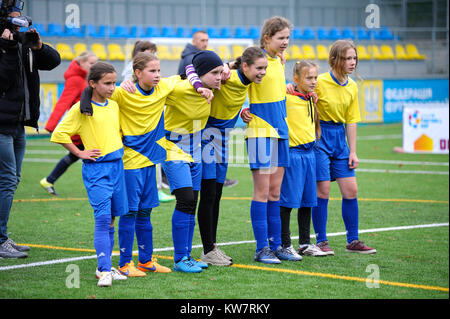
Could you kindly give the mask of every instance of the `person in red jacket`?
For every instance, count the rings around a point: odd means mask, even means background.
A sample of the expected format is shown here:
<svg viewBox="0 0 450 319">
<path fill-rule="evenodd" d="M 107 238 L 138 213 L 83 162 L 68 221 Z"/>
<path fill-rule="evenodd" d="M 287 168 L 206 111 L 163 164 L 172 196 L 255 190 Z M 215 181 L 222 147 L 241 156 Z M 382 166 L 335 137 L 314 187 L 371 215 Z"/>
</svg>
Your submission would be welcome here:
<svg viewBox="0 0 450 319">
<path fill-rule="evenodd" d="M 55 105 L 53 110 L 47 122 L 45 129 L 51 133 L 55 128 L 62 117 L 72 106 L 80 100 L 82 91 L 88 85 L 86 80 L 90 67 L 98 61 L 97 56 L 91 52 L 84 52 L 73 60 L 64 74 L 65 82 L 64 88 L 59 99 Z M 78 157 L 69 152 L 68 154 L 59 161 L 49 175 L 40 180 L 40 185 L 51 195 L 57 196 L 58 195 L 55 191 L 54 186 L 55 181 L 66 171 L 68 167 L 78 160 Z M 75 134 L 72 138 L 73 143 L 81 150 L 85 149 L 79 136 Z"/>
</svg>

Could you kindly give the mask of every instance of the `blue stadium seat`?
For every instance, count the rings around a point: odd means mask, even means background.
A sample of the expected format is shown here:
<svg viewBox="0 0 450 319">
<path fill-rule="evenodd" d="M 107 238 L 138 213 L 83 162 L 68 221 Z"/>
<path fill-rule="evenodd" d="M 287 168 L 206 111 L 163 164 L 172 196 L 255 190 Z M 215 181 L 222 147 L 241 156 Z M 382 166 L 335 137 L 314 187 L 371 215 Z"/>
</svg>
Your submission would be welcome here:
<svg viewBox="0 0 450 319">
<path fill-rule="evenodd" d="M 48 34 L 47 29 L 45 25 L 40 23 L 36 23 L 31 26 L 34 27 L 40 35 L 42 37 L 48 36 Z"/>
<path fill-rule="evenodd" d="M 319 40 L 325 40 L 329 39 L 329 35 L 328 31 L 324 28 L 323 27 L 319 27 L 317 30 L 317 36 Z"/>
<path fill-rule="evenodd" d="M 212 27 L 212 26 L 207 28 L 207 31 L 209 38 L 220 38 L 221 36 L 219 29 L 216 27 Z"/>
<path fill-rule="evenodd" d="M 123 25 L 116 25 L 115 27 L 109 26 L 109 36 L 113 38 L 125 38 L 130 36 L 130 34 L 127 26 Z"/>
<path fill-rule="evenodd" d="M 353 29 L 349 27 L 345 27 L 341 29 L 343 30 L 342 31 L 341 35 L 343 39 L 350 39 L 354 40 L 356 38 Z"/>
<path fill-rule="evenodd" d="M 300 39 L 307 40 L 311 40 L 316 38 L 315 30 L 310 27 L 305 27 L 303 30 L 303 34 L 302 34 Z"/>
<path fill-rule="evenodd" d="M 148 26 L 146 29 L 146 36 L 149 37 L 160 37 L 161 35 L 159 28 L 156 26 Z"/>
<path fill-rule="evenodd" d="M 330 40 L 337 40 L 341 38 L 342 36 L 341 31 L 336 27 L 332 27 L 329 29 L 328 38 Z"/>
<path fill-rule="evenodd" d="M 225 26 L 223 27 L 222 27 L 220 31 L 222 39 L 223 38 L 232 38 L 232 31 L 230 27 Z"/>
<path fill-rule="evenodd" d="M 65 32 L 63 25 L 55 23 L 49 23 L 48 26 L 48 36 L 55 36 L 59 37 L 64 36 Z"/>
<path fill-rule="evenodd" d="M 248 32 L 246 28 L 241 26 L 236 26 L 235 29 L 234 34 L 234 38 L 249 38 L 249 36 Z"/>
<path fill-rule="evenodd" d="M 370 40 L 371 38 L 371 30 L 362 27 L 358 27 L 357 30 L 357 36 L 358 40 Z"/>
<path fill-rule="evenodd" d="M 134 25 L 130 27 L 129 33 L 129 37 L 134 38 L 136 38 L 145 37 L 146 33 L 144 27 L 142 26 L 138 26 Z"/>
<path fill-rule="evenodd" d="M 176 33 L 173 27 L 169 26 L 163 26 L 161 30 L 161 36 L 164 37 L 176 37 Z"/>
<path fill-rule="evenodd" d="M 190 36 L 190 32 L 191 32 L 189 27 L 185 27 L 181 26 L 176 28 L 176 36 L 181 38 L 185 38 Z"/>
<path fill-rule="evenodd" d="M 104 38 L 106 35 L 106 27 L 105 25 L 101 25 L 97 27 L 94 25 L 86 25 L 86 35 L 90 37 L 99 38 Z"/>
<path fill-rule="evenodd" d="M 302 39 L 302 32 L 300 28 L 298 27 L 294 27 L 293 31 L 292 32 L 292 39 L 296 40 L 298 39 Z"/>
<path fill-rule="evenodd" d="M 374 36 L 375 39 L 380 40 L 393 40 L 394 38 L 393 34 L 392 33 L 387 27 L 382 27 L 379 29 L 375 29 Z"/>
<path fill-rule="evenodd" d="M 193 34 L 198 31 L 205 31 L 205 28 L 200 26 L 193 26 L 190 33 L 189 32 L 189 37 L 192 37 Z"/>
<path fill-rule="evenodd" d="M 85 36 L 85 33 L 86 29 L 85 25 L 81 25 L 79 28 L 73 27 L 68 27 L 66 24 L 65 29 L 65 36 L 68 37 L 78 37 L 80 38 Z"/>
<path fill-rule="evenodd" d="M 251 39 L 255 39 L 256 40 L 260 38 L 260 27 L 257 26 L 253 26 L 249 28 L 249 36 Z"/>
</svg>

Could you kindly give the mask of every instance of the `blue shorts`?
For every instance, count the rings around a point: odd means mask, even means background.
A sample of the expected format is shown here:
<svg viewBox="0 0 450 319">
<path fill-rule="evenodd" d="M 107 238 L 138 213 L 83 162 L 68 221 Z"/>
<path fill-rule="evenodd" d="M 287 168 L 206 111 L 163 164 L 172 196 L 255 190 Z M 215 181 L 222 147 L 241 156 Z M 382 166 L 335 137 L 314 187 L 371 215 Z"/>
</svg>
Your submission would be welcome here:
<svg viewBox="0 0 450 319">
<path fill-rule="evenodd" d="M 316 161 L 313 148 L 314 142 L 310 144 L 310 148 L 306 149 L 299 147 L 294 147 L 289 149 L 290 155 L 290 166 L 286 168 L 281 187 L 280 200 L 280 206 L 292 208 L 309 207 L 313 207 L 317 205 L 316 171 Z"/>
<path fill-rule="evenodd" d="M 263 137 L 258 138 L 247 138 L 246 142 L 250 168 L 251 170 L 267 168 L 274 167 L 289 167 L 289 139 L 283 139 Z"/>
<path fill-rule="evenodd" d="M 123 163 L 122 159 L 112 161 L 83 163 L 82 172 L 83 181 L 86 188 L 89 201 L 94 210 L 94 218 L 105 214 L 107 214 L 114 216 L 122 216 L 128 212 L 128 204 L 124 173 Z"/>
<path fill-rule="evenodd" d="M 348 164 L 349 154 L 349 149 L 346 138 L 345 126 L 342 124 L 331 124 L 328 122 L 321 121 L 321 137 L 316 146 L 315 150 L 317 170 L 316 171 L 317 181 L 333 181 L 339 178 L 354 177 L 355 173 L 354 169 L 350 169 Z"/>
<path fill-rule="evenodd" d="M 194 191 L 198 190 L 199 191 L 201 187 L 202 171 L 202 163 L 193 162 L 177 161 L 166 161 L 161 164 L 168 181 L 171 192 L 172 194 L 174 190 L 181 188 L 188 187 L 192 187 Z"/>
<path fill-rule="evenodd" d="M 229 139 L 229 135 L 225 130 L 213 127 L 209 127 L 203 131 L 202 148 L 202 179 L 215 179 L 217 183 L 225 183 L 228 165 Z"/>
<path fill-rule="evenodd" d="M 125 170 L 125 180 L 127 191 L 129 211 L 136 212 L 145 209 L 150 209 L 159 206 L 158 191 L 156 181 L 156 166 L 153 165 L 137 169 L 129 169 Z"/>
</svg>

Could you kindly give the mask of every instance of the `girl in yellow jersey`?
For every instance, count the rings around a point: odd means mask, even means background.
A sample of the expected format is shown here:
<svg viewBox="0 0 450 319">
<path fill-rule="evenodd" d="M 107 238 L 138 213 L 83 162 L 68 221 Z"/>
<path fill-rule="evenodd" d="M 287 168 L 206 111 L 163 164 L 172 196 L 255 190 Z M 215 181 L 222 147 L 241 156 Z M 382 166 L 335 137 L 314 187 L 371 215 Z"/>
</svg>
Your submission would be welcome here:
<svg viewBox="0 0 450 319">
<path fill-rule="evenodd" d="M 167 177 L 172 194 L 176 196 L 176 204 L 172 218 L 172 233 L 174 245 L 174 270 L 184 272 L 201 272 L 203 268 L 207 268 L 207 264 L 197 261 L 191 257 L 192 241 L 195 225 L 195 215 L 198 193 L 200 191 L 202 174 L 201 145 L 201 134 L 207 123 L 211 108 L 207 101 L 198 94 L 187 79 L 178 83 L 173 91 L 168 97 L 166 102 L 165 121 L 167 160 L 161 165 Z M 194 55 L 192 63 L 204 87 L 214 89 L 219 89 L 223 70 L 223 64 L 220 58 L 212 51 L 204 50 Z"/>
<path fill-rule="evenodd" d="M 330 190 L 330 182 L 336 180 L 339 186 L 342 196 L 342 215 L 347 233 L 347 242 L 346 251 L 367 254 L 375 253 L 376 250 L 365 245 L 358 237 L 358 215 L 357 186 L 355 172 L 359 162 L 356 152 L 356 126 L 360 119 L 357 84 L 348 76 L 356 70 L 358 59 L 356 48 L 351 41 L 339 40 L 332 45 L 329 56 L 330 71 L 319 75 L 317 86 L 318 101 L 317 106 L 319 111 L 322 135 L 316 149 L 318 205 L 314 207 L 312 215 L 314 227 L 317 234 L 317 246 L 332 256 L 334 253 L 328 244 L 326 233 L 327 209 Z"/>
<path fill-rule="evenodd" d="M 259 47 L 249 47 L 243 53 L 233 64 L 230 77 L 214 95 L 211 105 L 211 111 L 204 131 L 202 135 L 202 177 L 198 215 L 199 228 L 203 246 L 203 251 L 200 260 L 206 263 L 219 266 L 227 266 L 232 264 L 232 259 L 225 254 L 216 244 L 216 237 L 219 212 L 219 206 L 228 166 L 228 143 L 230 130 L 234 128 L 242 106 L 247 98 L 247 94 L 251 83 L 260 83 L 266 73 L 267 61 L 265 53 Z"/>
<path fill-rule="evenodd" d="M 286 169 L 281 188 L 280 205 L 282 246 L 285 254 L 291 255 L 293 259 L 301 259 L 300 255 L 323 256 L 327 255 L 314 245 L 310 245 L 311 208 L 317 205 L 316 176 L 316 161 L 314 151 L 316 139 L 320 138 L 320 128 L 318 112 L 311 95 L 317 85 L 318 68 L 316 64 L 310 61 L 299 61 L 294 66 L 293 78 L 297 89 L 287 96 L 286 104 L 287 112 L 287 121 L 289 129 L 289 142 L 290 164 Z M 299 209 L 297 217 L 299 233 L 299 241 L 298 254 L 291 245 L 290 230 L 290 215 L 293 208 Z"/>
<path fill-rule="evenodd" d="M 254 184 L 254 191 L 250 210 L 253 229 L 256 241 L 256 249 L 254 260 L 263 263 L 281 263 L 280 259 L 289 260 L 281 251 L 281 228 L 279 195 L 285 167 L 289 166 L 289 134 L 286 122 L 286 84 L 284 67 L 278 55 L 283 55 L 289 43 L 290 32 L 292 25 L 287 19 L 275 16 L 265 21 L 261 31 L 260 46 L 265 51 L 268 61 L 267 72 L 260 84 L 252 83 L 249 90 L 249 96 L 251 120 L 247 125 L 247 148 Z"/>
<path fill-rule="evenodd" d="M 116 73 L 113 66 L 104 62 L 98 62 L 91 67 L 87 80 L 92 92 L 91 106 L 93 110 L 92 116 L 81 114 L 79 101 L 72 107 L 55 129 L 51 137 L 51 141 L 62 145 L 69 151 L 83 160 L 82 174 L 89 201 L 94 210 L 95 225 L 94 244 L 97 255 L 98 263 L 97 276 L 99 277 L 98 286 L 111 286 L 113 279 L 127 279 L 111 267 L 111 256 L 114 243 L 114 217 L 126 214 L 128 210 L 128 206 L 124 175 L 124 170 L 122 158 L 124 151 L 121 137 L 119 119 L 119 109 L 117 103 L 109 99 L 114 92 L 116 79 Z M 71 136 L 79 134 L 86 150 L 81 150 L 72 143 Z"/>
</svg>

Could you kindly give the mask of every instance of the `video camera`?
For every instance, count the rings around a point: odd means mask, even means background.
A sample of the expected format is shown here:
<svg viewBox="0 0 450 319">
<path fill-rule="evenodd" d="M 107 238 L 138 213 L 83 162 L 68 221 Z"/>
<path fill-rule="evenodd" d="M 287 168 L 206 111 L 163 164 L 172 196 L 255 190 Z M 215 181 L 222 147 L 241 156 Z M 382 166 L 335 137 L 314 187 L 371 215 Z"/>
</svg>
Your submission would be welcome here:
<svg viewBox="0 0 450 319">
<path fill-rule="evenodd" d="M 30 17 L 26 16 L 10 17 L 9 14 L 14 11 L 19 11 L 23 10 L 24 2 L 20 0 L 0 0 L 1 5 L 0 8 L 0 36 L 6 28 L 11 31 L 13 35 L 13 40 L 20 42 L 25 47 L 35 47 L 38 43 L 38 34 L 33 32 L 24 32 L 16 31 L 17 26 L 27 28 L 32 25 L 32 20 Z"/>
</svg>

